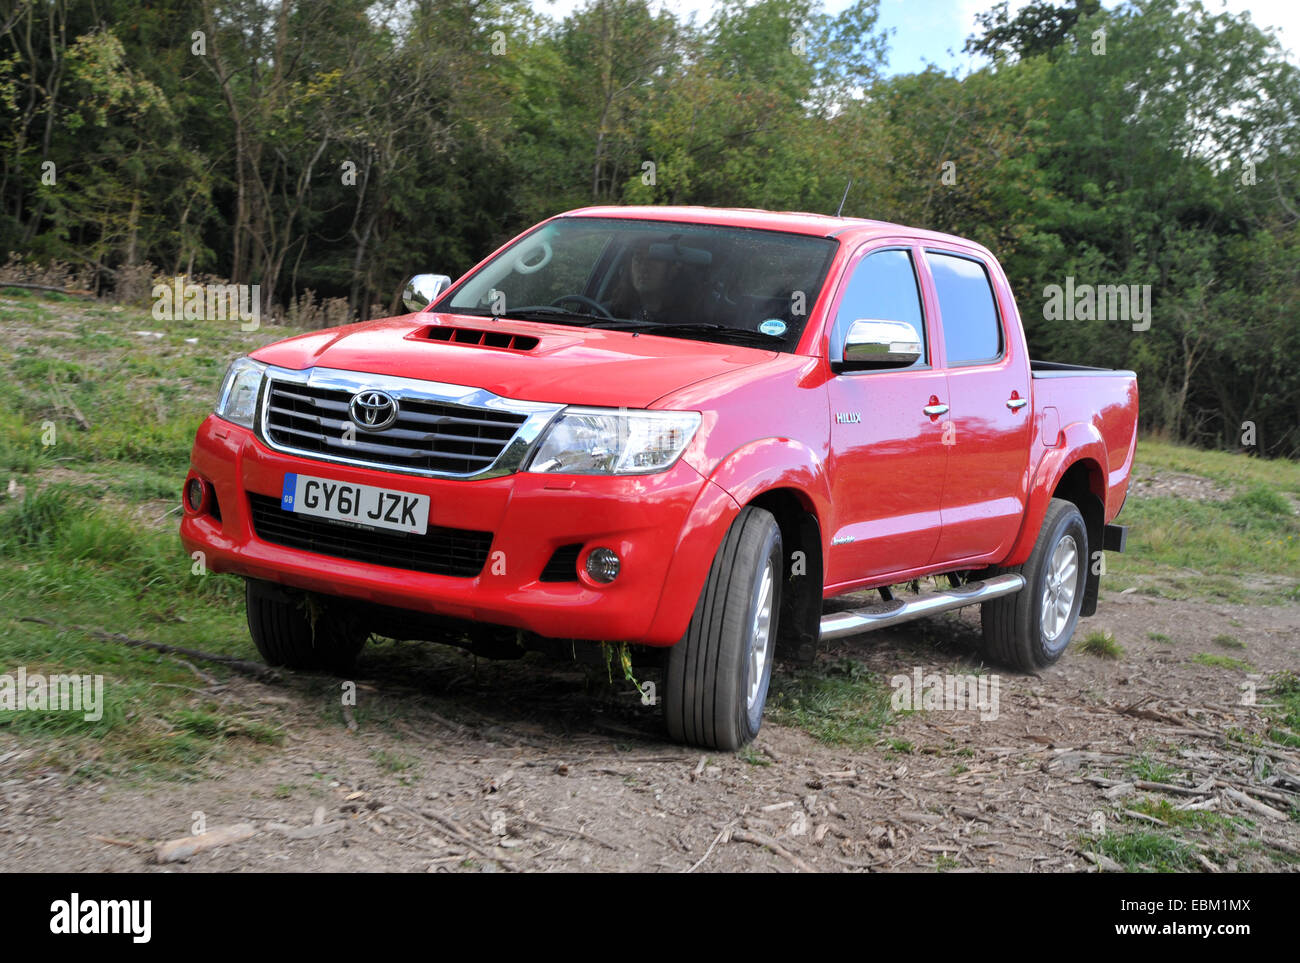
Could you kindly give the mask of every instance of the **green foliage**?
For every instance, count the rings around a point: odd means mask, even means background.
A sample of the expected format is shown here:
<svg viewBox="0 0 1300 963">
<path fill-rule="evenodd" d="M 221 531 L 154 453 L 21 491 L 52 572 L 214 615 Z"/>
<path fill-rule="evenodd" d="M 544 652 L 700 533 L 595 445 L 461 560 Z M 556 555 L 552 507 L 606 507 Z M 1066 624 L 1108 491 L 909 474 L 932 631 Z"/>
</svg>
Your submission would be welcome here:
<svg viewBox="0 0 1300 963">
<path fill-rule="evenodd" d="M 1076 644 L 1079 650 L 1084 653 L 1105 659 L 1118 659 L 1124 654 L 1124 650 L 1109 633 L 1093 631 Z"/>
<path fill-rule="evenodd" d="M 1217 668 L 1224 668 L 1237 671 L 1247 671 L 1251 668 L 1249 664 L 1241 660 L 1213 653 L 1199 653 L 1190 660 L 1200 665 Z"/>
<path fill-rule="evenodd" d="M 788 675 L 774 675 L 767 713 L 771 722 L 803 728 L 820 741 L 830 745 L 844 745 L 860 748 L 874 744 L 881 729 L 893 719 L 889 687 L 862 665 L 852 660 L 844 660 L 823 669 Z"/>
</svg>

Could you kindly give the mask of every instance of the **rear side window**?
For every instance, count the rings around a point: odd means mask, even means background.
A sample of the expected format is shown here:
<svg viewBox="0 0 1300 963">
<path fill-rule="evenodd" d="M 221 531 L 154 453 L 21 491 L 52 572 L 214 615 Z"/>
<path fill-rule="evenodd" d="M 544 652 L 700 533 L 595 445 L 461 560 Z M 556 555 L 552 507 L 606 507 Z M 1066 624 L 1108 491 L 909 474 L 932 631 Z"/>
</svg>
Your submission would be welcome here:
<svg viewBox="0 0 1300 963">
<path fill-rule="evenodd" d="M 926 258 L 932 274 L 938 298 L 948 365 L 996 360 L 1002 354 L 1002 336 L 995 300 L 987 272 L 981 263 L 969 258 L 927 251 Z"/>
<path fill-rule="evenodd" d="M 856 320 L 886 320 L 907 322 L 916 329 L 922 344 L 922 365 L 928 356 L 925 343 L 925 329 L 916 275 L 910 254 L 904 250 L 885 250 L 871 254 L 861 260 L 854 269 L 840 303 L 830 341 L 831 360 L 840 361 L 850 325 Z"/>
</svg>

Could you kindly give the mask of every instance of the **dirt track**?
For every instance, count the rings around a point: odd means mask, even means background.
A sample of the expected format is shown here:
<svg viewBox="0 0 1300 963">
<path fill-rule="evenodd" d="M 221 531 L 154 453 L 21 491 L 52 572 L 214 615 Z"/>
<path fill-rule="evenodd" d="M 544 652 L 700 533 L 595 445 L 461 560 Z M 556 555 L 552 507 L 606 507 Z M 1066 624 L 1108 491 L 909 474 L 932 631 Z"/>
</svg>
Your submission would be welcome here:
<svg viewBox="0 0 1300 963">
<path fill-rule="evenodd" d="M 1079 636 L 1096 629 L 1112 631 L 1126 652 L 1113 662 L 1072 650 L 1042 677 L 1000 675 L 998 719 L 981 722 L 976 712 L 916 712 L 884 730 L 878 745 L 861 750 L 827 747 L 800 730 L 766 724 L 751 754 L 704 754 L 664 742 L 657 711 L 640 705 L 633 691 L 591 689 L 584 671 L 552 662 L 478 663 L 450 650 L 411 645 L 378 647 L 361 658 L 356 731 L 349 731 L 327 679 L 301 675 L 278 687 L 235 679 L 211 692 L 287 727 L 284 744 L 260 749 L 256 763 L 222 765 L 196 784 L 67 785 L 63 771 L 34 772 L 22 762 L 31 749 L 0 739 L 0 852 L 9 870 L 136 871 L 140 870 L 535 871 L 576 870 L 1082 870 L 1094 867 L 1082 854 L 1096 818 L 1127 832 L 1145 820 L 1120 812 L 1148 795 L 1180 805 L 1204 799 L 1209 810 L 1238 818 L 1223 838 L 1186 828 L 1203 869 L 1278 869 L 1300 862 L 1300 821 L 1268 817 L 1229 796 L 1234 784 L 1267 801 L 1269 790 L 1252 774 L 1273 749 L 1251 750 L 1221 737 L 1229 729 L 1266 732 L 1259 709 L 1242 704 L 1240 684 L 1300 664 L 1300 606 L 1253 607 L 1170 601 L 1130 593 L 1105 597 L 1098 617 L 1082 622 Z M 967 613 L 846 640 L 818 656 L 825 661 L 852 655 L 880 674 L 971 671 L 976 624 Z M 167 867 L 153 864 L 153 844 L 189 834 L 197 811 L 213 826 L 250 821 L 259 835 Z M 1228 631 L 1242 641 L 1251 672 L 1188 661 Z M 1183 792 L 1130 789 L 1138 757 L 1166 767 Z M 1295 774 L 1299 752 L 1266 759 Z"/>
</svg>

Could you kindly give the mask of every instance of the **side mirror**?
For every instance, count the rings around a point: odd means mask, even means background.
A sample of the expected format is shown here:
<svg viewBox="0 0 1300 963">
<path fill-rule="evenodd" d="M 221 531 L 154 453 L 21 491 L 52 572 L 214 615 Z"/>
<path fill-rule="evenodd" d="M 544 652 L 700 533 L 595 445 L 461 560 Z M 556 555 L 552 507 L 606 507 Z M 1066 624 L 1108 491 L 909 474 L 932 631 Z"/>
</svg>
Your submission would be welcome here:
<svg viewBox="0 0 1300 963">
<path fill-rule="evenodd" d="M 845 366 L 859 368 L 885 368 L 908 367 L 923 357 L 920 337 L 912 324 L 899 321 L 868 319 L 852 321 L 847 334 L 842 355 Z"/>
<path fill-rule="evenodd" d="M 419 274 L 410 278 L 405 284 L 402 295 L 402 300 L 408 311 L 417 312 L 423 310 L 444 291 L 451 286 L 452 280 L 449 276 L 436 274 Z"/>
</svg>

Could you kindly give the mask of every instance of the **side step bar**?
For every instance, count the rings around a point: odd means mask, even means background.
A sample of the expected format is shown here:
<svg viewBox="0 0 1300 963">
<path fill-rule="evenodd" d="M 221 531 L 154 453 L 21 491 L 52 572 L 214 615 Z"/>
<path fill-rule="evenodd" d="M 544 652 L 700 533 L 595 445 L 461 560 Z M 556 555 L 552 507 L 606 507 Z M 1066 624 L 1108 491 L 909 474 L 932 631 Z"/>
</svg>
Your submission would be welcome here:
<svg viewBox="0 0 1300 963">
<path fill-rule="evenodd" d="M 1005 574 L 983 581 L 971 581 L 961 586 L 905 600 L 884 601 L 859 609 L 823 615 L 820 622 L 820 640 L 829 640 L 889 626 L 1015 593 L 1024 588 L 1025 580 L 1020 574 Z"/>
</svg>

